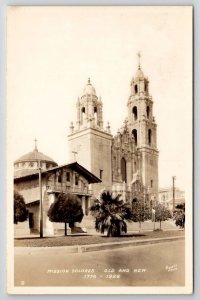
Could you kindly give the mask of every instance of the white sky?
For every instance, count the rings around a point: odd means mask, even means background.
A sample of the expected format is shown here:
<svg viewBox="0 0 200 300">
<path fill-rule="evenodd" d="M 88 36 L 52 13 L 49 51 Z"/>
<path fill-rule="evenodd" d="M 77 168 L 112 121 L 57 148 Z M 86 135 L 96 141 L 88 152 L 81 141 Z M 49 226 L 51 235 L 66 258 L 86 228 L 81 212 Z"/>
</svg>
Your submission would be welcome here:
<svg viewBox="0 0 200 300">
<path fill-rule="evenodd" d="M 67 136 L 69 132 L 69 125 L 71 121 L 76 122 L 76 104 L 77 98 L 81 93 L 89 76 L 98 96 L 102 96 L 104 125 L 109 121 L 114 135 L 127 115 L 127 102 L 130 91 L 130 81 L 137 68 L 137 51 L 142 52 L 141 64 L 144 72 L 150 79 L 150 89 L 154 102 L 154 115 L 159 128 L 157 133 L 159 154 L 159 177 L 160 187 L 171 185 L 173 175 L 177 176 L 176 185 L 186 190 L 186 197 L 191 197 L 192 181 L 192 12 L 192 7 L 57 7 L 19 7 L 9 9 L 8 17 L 7 56 L 8 143 L 9 159 L 13 161 L 34 148 L 34 137 L 38 139 L 38 147 L 40 151 L 51 157 L 60 164 L 68 163 L 68 147 Z"/>
</svg>

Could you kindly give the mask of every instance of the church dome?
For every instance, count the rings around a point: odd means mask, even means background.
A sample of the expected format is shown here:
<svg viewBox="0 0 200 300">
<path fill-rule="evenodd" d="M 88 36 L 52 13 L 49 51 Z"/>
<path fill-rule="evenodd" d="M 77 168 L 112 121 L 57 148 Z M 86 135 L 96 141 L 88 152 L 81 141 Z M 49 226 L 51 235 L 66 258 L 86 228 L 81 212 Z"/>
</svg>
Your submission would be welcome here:
<svg viewBox="0 0 200 300">
<path fill-rule="evenodd" d="M 83 91 L 83 95 L 87 95 L 87 94 L 96 96 L 96 91 L 92 84 L 90 83 L 90 79 L 89 77 L 88 82 Z"/>
<path fill-rule="evenodd" d="M 37 150 L 35 150 L 33 151 L 28 153 L 24 155 L 17 159 L 14 163 L 25 162 L 44 161 L 47 162 L 51 162 L 57 165 L 54 161 L 53 159 L 42 153 Z"/>
<path fill-rule="evenodd" d="M 19 177 L 31 174 L 37 171 L 38 169 L 38 163 L 40 160 L 40 163 L 42 170 L 46 170 L 57 166 L 57 164 L 53 159 L 39 151 L 38 151 L 36 147 L 32 152 L 29 152 L 26 154 L 17 159 L 14 163 L 15 177 Z"/>
</svg>

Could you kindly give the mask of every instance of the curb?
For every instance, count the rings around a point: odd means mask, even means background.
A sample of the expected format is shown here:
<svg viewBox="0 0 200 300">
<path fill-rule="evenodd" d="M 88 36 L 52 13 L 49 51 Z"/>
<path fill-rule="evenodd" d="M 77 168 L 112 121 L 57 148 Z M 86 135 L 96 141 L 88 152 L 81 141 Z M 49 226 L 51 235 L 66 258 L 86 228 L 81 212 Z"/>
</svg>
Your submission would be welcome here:
<svg viewBox="0 0 200 300">
<path fill-rule="evenodd" d="M 46 254 L 77 253 L 106 250 L 113 249 L 117 249 L 121 248 L 128 247 L 153 244 L 165 242 L 181 240 L 186 238 L 183 236 L 176 236 L 174 237 L 157 238 L 151 239 L 145 239 L 141 240 L 129 241 L 110 243 L 95 244 L 83 245 L 68 246 L 46 247 L 15 247 L 14 249 L 14 253 L 18 255 L 23 254 L 31 255 L 40 253 L 42 252 Z"/>
</svg>

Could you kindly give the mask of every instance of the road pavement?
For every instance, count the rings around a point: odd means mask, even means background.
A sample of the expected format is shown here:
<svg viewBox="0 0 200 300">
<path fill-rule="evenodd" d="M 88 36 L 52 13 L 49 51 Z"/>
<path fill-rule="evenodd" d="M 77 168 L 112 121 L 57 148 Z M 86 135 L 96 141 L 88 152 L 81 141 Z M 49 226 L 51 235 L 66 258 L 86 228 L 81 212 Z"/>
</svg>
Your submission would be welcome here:
<svg viewBox="0 0 200 300">
<path fill-rule="evenodd" d="M 155 244 L 129 247 L 125 248 L 82 253 L 70 253 L 60 252 L 56 254 L 52 251 L 45 252 L 43 248 L 40 253 L 30 254 L 25 254 L 15 253 L 15 286 L 107 286 L 180 286 L 184 285 L 184 240 Z"/>
</svg>

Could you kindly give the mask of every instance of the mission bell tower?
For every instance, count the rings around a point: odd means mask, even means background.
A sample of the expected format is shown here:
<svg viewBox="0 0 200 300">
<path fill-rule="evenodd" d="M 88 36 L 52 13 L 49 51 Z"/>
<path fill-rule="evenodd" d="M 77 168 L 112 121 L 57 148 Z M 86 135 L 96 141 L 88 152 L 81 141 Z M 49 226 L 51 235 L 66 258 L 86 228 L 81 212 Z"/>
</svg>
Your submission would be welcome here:
<svg viewBox="0 0 200 300">
<path fill-rule="evenodd" d="M 129 131 L 132 135 L 135 143 L 136 149 L 139 154 L 138 171 L 140 177 L 143 185 L 153 195 L 157 198 L 158 188 L 158 161 L 157 138 L 157 127 L 153 113 L 153 102 L 152 97 L 149 93 L 149 80 L 144 74 L 141 68 L 140 61 L 140 54 L 138 54 L 138 68 L 135 75 L 131 81 L 131 93 L 127 103 L 128 111 L 128 125 Z"/>
<path fill-rule="evenodd" d="M 69 152 L 71 160 L 74 160 L 73 154 L 76 154 L 76 160 L 82 165 L 102 180 L 100 184 L 93 185 L 93 191 L 96 196 L 99 194 L 102 189 L 109 189 L 112 185 L 111 154 L 112 136 L 110 132 L 110 128 L 109 123 L 105 129 L 103 126 L 102 102 L 100 97 L 97 97 L 95 88 L 94 88 L 89 79 L 83 91 L 82 95 L 78 98 L 76 108 L 77 106 L 77 121 L 75 126 L 71 122 L 70 130 L 71 132 L 68 137 L 70 153 Z"/>
</svg>

